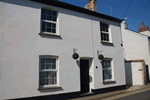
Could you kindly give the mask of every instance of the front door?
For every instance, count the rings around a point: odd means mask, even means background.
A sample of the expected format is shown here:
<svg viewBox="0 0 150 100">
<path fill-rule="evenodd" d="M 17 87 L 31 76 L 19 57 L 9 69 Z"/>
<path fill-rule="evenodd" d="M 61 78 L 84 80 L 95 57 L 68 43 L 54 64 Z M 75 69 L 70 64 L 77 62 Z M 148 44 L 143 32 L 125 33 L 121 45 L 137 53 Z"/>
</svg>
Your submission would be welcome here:
<svg viewBox="0 0 150 100">
<path fill-rule="evenodd" d="M 89 60 L 81 59 L 80 60 L 80 80 L 81 84 L 80 82 L 81 86 L 81 92 L 89 92 Z"/>
</svg>

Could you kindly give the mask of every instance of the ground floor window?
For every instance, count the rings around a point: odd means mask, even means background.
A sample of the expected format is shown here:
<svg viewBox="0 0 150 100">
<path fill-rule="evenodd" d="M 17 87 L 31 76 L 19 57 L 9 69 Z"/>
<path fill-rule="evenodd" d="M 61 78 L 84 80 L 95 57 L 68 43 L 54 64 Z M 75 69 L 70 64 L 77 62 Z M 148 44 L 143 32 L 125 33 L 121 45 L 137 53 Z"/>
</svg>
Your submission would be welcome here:
<svg viewBox="0 0 150 100">
<path fill-rule="evenodd" d="M 58 62 L 57 57 L 46 57 L 42 56 L 44 57 L 40 57 L 40 70 L 39 74 L 40 78 L 39 76 L 40 82 L 39 84 L 42 85 L 57 85 L 57 75 L 58 63 L 57 65 Z"/>
<path fill-rule="evenodd" d="M 112 59 L 106 59 L 102 61 L 103 73 L 103 79 L 104 81 L 111 80 L 112 80 Z"/>
</svg>

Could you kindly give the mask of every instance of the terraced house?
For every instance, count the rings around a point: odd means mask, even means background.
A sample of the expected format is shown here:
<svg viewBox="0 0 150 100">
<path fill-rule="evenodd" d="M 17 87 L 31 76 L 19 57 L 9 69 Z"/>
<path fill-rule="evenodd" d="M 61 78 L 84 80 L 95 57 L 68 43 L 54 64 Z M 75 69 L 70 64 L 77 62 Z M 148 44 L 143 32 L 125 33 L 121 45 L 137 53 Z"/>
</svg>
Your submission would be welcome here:
<svg viewBox="0 0 150 100">
<path fill-rule="evenodd" d="M 96 0 L 89 0 L 89 3 L 83 8 L 62 2 L 55 0 L 0 0 L 0 99 L 14 99 L 39 97 L 43 98 L 45 97 L 50 98 L 54 95 L 58 95 L 70 93 L 90 93 L 98 91 L 103 89 L 116 88 L 124 88 L 126 83 L 125 80 L 125 73 L 123 51 L 121 33 L 121 24 L 122 20 L 117 18 L 102 14 L 97 12 L 96 4 Z"/>
</svg>

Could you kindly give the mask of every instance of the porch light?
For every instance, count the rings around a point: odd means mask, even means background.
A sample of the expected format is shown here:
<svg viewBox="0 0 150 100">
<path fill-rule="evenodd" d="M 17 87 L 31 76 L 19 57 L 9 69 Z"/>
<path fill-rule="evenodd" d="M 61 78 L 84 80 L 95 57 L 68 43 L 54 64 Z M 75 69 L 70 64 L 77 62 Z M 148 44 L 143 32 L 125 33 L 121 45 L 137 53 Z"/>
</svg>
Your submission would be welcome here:
<svg viewBox="0 0 150 100">
<path fill-rule="evenodd" d="M 99 56 L 98 54 L 98 59 L 101 60 L 105 59 L 104 58 L 104 57 L 101 53 Z"/>
<path fill-rule="evenodd" d="M 78 59 L 79 58 L 79 54 L 78 53 L 74 53 L 72 56 L 73 59 Z"/>
</svg>

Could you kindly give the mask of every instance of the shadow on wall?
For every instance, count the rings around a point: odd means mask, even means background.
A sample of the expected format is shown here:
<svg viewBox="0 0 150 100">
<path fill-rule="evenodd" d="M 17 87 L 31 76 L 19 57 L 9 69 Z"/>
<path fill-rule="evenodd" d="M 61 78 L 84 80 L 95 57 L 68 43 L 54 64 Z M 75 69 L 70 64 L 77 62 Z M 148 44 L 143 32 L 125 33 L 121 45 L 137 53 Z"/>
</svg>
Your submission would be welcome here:
<svg viewBox="0 0 150 100">
<path fill-rule="evenodd" d="M 36 5 L 34 1 L 33 4 L 31 1 L 23 0 L 1 0 L 1 2 L 12 4 L 24 6 L 34 8 L 41 9 L 41 6 L 37 3 Z"/>
<path fill-rule="evenodd" d="M 48 92 L 54 92 L 58 91 L 62 91 L 64 90 L 60 87 L 61 88 L 51 89 L 42 89 L 44 90 L 40 89 L 42 90 L 39 89 L 39 92 L 43 93 Z"/>
<path fill-rule="evenodd" d="M 131 62 L 127 62 L 127 64 L 125 61 L 125 72 L 126 76 L 125 74 L 126 78 L 126 87 L 127 89 L 133 85 L 133 81 L 131 80 L 133 80 L 132 77 L 132 67 Z"/>
<path fill-rule="evenodd" d="M 147 83 L 149 83 L 150 82 L 149 77 L 149 70 L 148 65 L 144 66 L 146 67 L 146 73 Z"/>
<path fill-rule="evenodd" d="M 106 43 L 101 43 L 103 46 L 114 47 L 114 44 Z"/>
<path fill-rule="evenodd" d="M 59 40 L 57 39 L 62 40 L 62 37 L 50 35 L 46 35 L 39 33 L 40 37 L 50 39 L 56 39 Z"/>
</svg>

